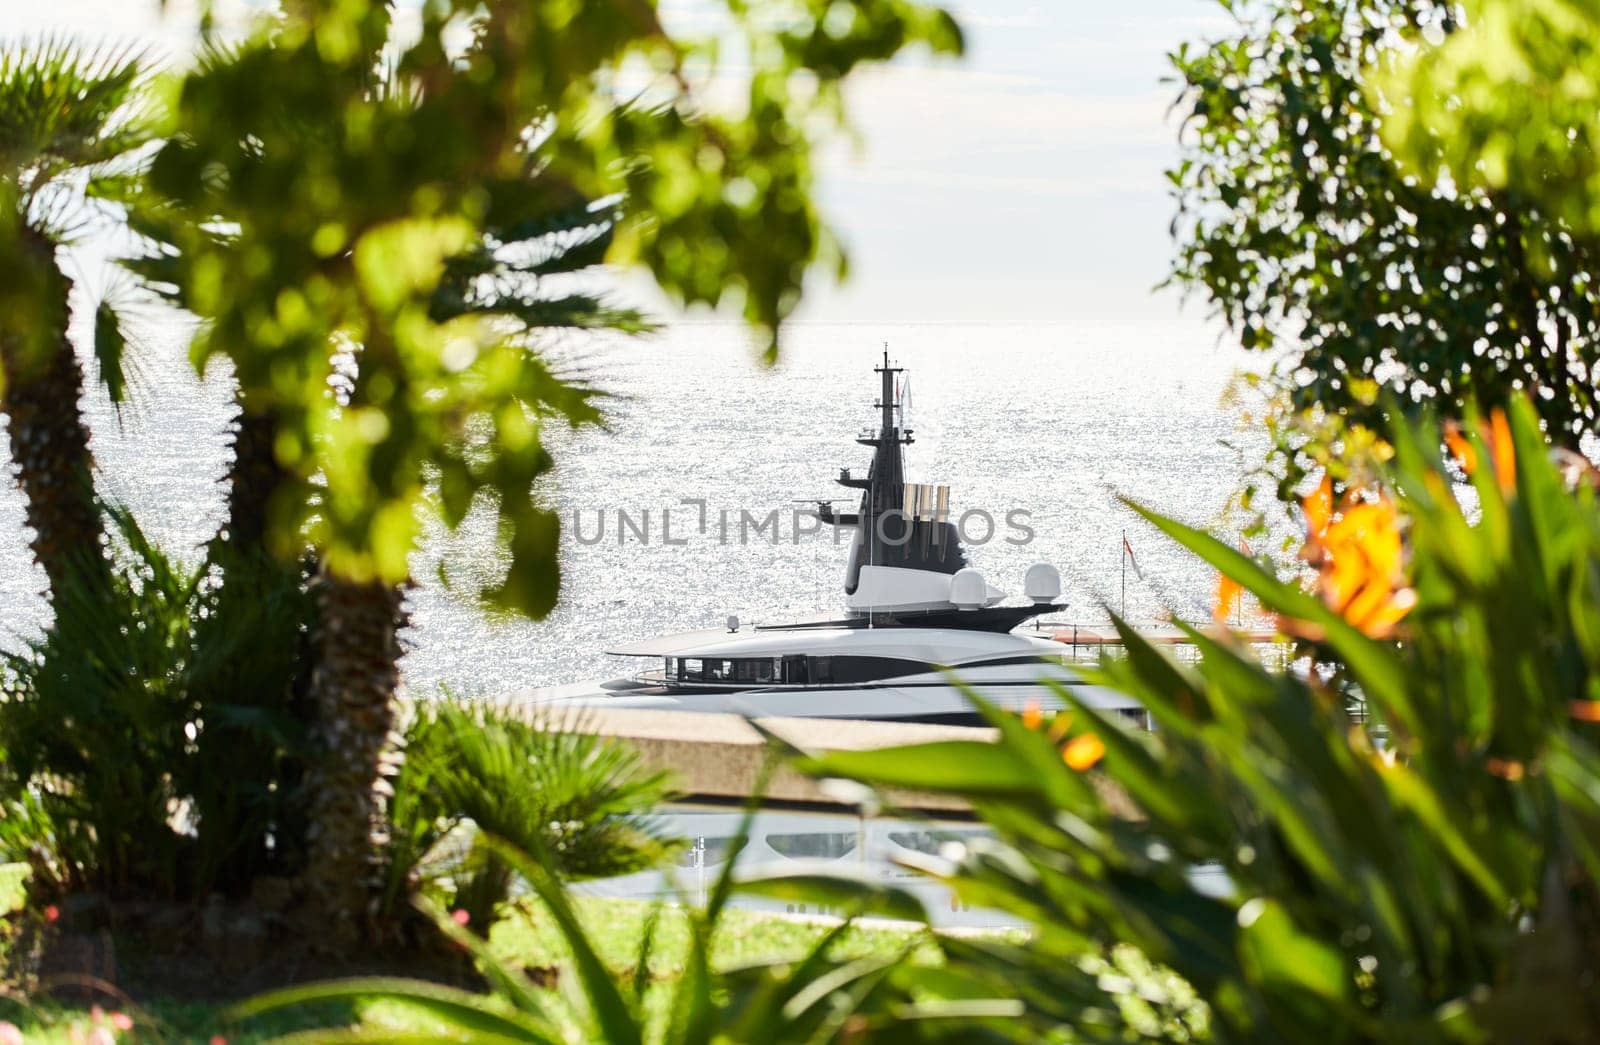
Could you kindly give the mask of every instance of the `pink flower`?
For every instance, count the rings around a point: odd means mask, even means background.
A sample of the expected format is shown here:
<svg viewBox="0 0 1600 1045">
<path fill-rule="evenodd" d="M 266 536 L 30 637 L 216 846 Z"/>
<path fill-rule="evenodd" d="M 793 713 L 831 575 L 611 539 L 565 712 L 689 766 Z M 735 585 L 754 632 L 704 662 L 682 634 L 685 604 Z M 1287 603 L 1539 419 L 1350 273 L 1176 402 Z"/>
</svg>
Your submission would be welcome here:
<svg viewBox="0 0 1600 1045">
<path fill-rule="evenodd" d="M 8 1021 L 0 1021 L 0 1045 L 24 1045 L 24 1038 L 22 1033 L 16 1025 Z"/>
<path fill-rule="evenodd" d="M 217 1035 L 213 1035 L 209 1040 L 208 1045 L 228 1045 L 227 1038 L 224 1036 L 219 1034 Z"/>
<path fill-rule="evenodd" d="M 465 909 L 456 909 L 451 915 L 453 921 L 459 926 L 466 927 L 470 922 L 470 915 Z"/>
<path fill-rule="evenodd" d="M 47 922 L 53 923 L 59 920 L 60 914 L 59 906 L 52 904 L 44 908 L 44 915 Z"/>
<path fill-rule="evenodd" d="M 121 1011 L 114 1011 L 109 1014 L 109 1021 L 116 1030 L 125 1032 L 133 1029 L 134 1025 L 133 1019 L 127 1014 Z"/>
</svg>

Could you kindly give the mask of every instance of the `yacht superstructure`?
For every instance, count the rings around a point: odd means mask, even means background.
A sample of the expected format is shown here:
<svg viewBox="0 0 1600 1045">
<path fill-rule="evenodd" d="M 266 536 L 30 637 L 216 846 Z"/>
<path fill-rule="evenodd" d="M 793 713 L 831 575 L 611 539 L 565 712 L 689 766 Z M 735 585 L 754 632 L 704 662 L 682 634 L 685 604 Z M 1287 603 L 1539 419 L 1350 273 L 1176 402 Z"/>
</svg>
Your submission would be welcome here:
<svg viewBox="0 0 1600 1045">
<path fill-rule="evenodd" d="M 618 646 L 607 653 L 651 660 L 651 667 L 624 678 L 528 692 L 527 698 L 555 704 L 739 713 L 748 716 L 832 717 L 968 724 L 982 719 L 962 688 L 970 686 L 994 704 L 1017 711 L 1034 704 L 1047 711 L 1062 707 L 1059 687 L 1067 687 L 1083 703 L 1115 710 L 1143 724 L 1145 711 L 1127 696 L 1085 683 L 1063 659 L 1060 643 L 1012 630 L 1030 619 L 1063 608 L 1059 573 L 1043 562 L 1027 569 L 1020 601 L 1010 599 L 970 565 L 956 525 L 950 521 L 949 487 L 906 483 L 902 450 L 914 436 L 904 425 L 895 382 L 904 369 L 891 364 L 886 350 L 879 374 L 878 426 L 856 439 L 874 452 L 865 478 L 843 469 L 837 482 L 861 494 L 856 511 L 841 514 L 822 501 L 815 511 L 823 523 L 852 528 L 843 611 L 838 617 L 776 625 L 743 626 L 732 617 L 727 628 L 666 635 Z"/>
</svg>

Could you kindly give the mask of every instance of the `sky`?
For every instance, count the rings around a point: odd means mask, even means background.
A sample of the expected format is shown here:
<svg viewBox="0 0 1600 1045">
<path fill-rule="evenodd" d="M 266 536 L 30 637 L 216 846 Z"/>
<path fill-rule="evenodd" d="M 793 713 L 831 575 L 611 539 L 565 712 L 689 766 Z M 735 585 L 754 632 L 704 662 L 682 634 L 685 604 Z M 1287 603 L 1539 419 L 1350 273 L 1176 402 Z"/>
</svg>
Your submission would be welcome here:
<svg viewBox="0 0 1600 1045">
<path fill-rule="evenodd" d="M 844 287 L 818 286 L 809 293 L 801 318 L 819 321 L 1023 322 L 1174 318 L 1181 307 L 1176 291 L 1153 292 L 1173 255 L 1167 229 L 1173 210 L 1163 172 L 1176 158 L 1177 129 L 1167 110 L 1175 95 L 1165 55 L 1179 44 L 1225 33 L 1228 19 L 1215 0 L 1145 0 L 1134 6 L 1081 1 L 965 0 L 951 5 L 967 35 L 968 51 L 961 60 L 912 55 L 862 76 L 849 95 L 859 141 L 828 148 L 820 169 L 820 203 L 851 256 L 851 278 Z M 91 41 L 138 40 L 169 54 L 183 51 L 193 25 L 193 1 L 123 0 L 0 0 L 0 34 L 69 33 Z M 689 20 L 707 0 L 664 0 L 667 17 Z"/>
</svg>

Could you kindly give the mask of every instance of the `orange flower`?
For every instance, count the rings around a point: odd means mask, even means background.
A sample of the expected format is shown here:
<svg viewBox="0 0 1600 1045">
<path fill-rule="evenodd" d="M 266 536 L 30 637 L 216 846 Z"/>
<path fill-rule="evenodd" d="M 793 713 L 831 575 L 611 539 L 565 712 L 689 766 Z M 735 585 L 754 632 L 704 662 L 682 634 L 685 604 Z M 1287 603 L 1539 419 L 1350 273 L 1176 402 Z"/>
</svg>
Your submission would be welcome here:
<svg viewBox="0 0 1600 1045">
<path fill-rule="evenodd" d="M 1503 410 L 1496 408 L 1491 415 L 1487 438 L 1492 456 L 1496 478 L 1502 493 L 1510 495 L 1516 488 L 1516 469 L 1514 449 L 1506 416 Z"/>
<path fill-rule="evenodd" d="M 1526 765 L 1521 761 L 1501 759 L 1497 757 L 1489 757 L 1485 763 L 1485 768 L 1490 774 L 1510 782 L 1520 781 L 1526 774 Z"/>
<path fill-rule="evenodd" d="M 1504 410 L 1497 408 L 1491 414 L 1488 423 L 1480 427 L 1480 433 L 1488 448 L 1496 480 L 1503 494 L 1513 494 L 1516 484 L 1516 467 L 1514 446 Z M 1448 421 L 1443 430 L 1444 439 L 1452 454 L 1458 459 L 1469 476 L 1475 473 L 1479 464 L 1477 452 L 1455 421 Z"/>
<path fill-rule="evenodd" d="M 1461 464 L 1465 472 L 1470 475 L 1475 472 L 1477 465 L 1477 454 L 1470 441 L 1465 437 L 1459 424 L 1453 420 L 1446 422 L 1443 433 L 1445 441 L 1451 453 Z"/>
<path fill-rule="evenodd" d="M 1242 589 L 1239 583 L 1226 575 L 1219 573 L 1215 607 L 1213 614 L 1214 621 L 1219 625 L 1225 625 L 1241 595 Z"/>
<path fill-rule="evenodd" d="M 1319 492 L 1306 500 L 1308 535 L 1301 556 L 1318 569 L 1317 589 L 1326 604 L 1367 635 L 1376 638 L 1389 636 L 1415 603 L 1415 593 L 1405 585 L 1400 515 L 1393 502 L 1381 494 L 1372 500 L 1347 500 L 1347 505 L 1335 519 L 1331 507 L 1331 487 L 1325 478 Z M 1282 622 L 1286 633 L 1308 635 L 1308 630 L 1294 622 Z"/>
<path fill-rule="evenodd" d="M 1063 762 L 1071 769 L 1078 772 L 1088 770 L 1098 763 L 1105 753 L 1105 747 L 1099 737 L 1093 734 L 1081 734 L 1067 743 L 1062 751 Z"/>
<path fill-rule="evenodd" d="M 1570 717 L 1580 721 L 1591 722 L 1600 722 L 1600 700 L 1575 700 L 1570 703 L 1569 710 Z"/>
<path fill-rule="evenodd" d="M 1030 699 L 1022 712 L 1021 717 L 1023 725 L 1030 730 L 1037 730 L 1043 725 L 1043 716 L 1040 703 L 1037 699 Z"/>
<path fill-rule="evenodd" d="M 1312 538 L 1320 538 L 1326 531 L 1333 517 L 1333 496 L 1331 478 L 1325 474 L 1316 490 L 1301 501 L 1306 517 L 1308 536 Z"/>
<path fill-rule="evenodd" d="M 1063 711 L 1057 711 L 1051 718 L 1048 734 L 1053 741 L 1059 742 L 1065 735 L 1071 723 L 1071 714 Z"/>
</svg>

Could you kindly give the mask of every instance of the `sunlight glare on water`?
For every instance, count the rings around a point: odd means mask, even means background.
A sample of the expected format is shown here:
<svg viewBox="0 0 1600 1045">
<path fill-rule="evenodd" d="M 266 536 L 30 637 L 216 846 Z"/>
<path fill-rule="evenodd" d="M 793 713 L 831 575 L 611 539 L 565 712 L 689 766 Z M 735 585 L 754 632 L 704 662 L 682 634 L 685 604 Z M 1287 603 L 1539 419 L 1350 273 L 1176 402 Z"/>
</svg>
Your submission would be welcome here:
<svg viewBox="0 0 1600 1045">
<path fill-rule="evenodd" d="M 608 646 L 670 631 L 719 626 L 730 613 L 747 622 L 769 622 L 839 610 L 846 545 L 822 533 L 794 542 L 793 501 L 856 496 L 833 482 L 842 466 L 865 476 L 871 453 L 853 438 L 876 421 L 877 377 L 872 371 L 886 341 L 893 359 L 910 369 L 908 479 L 950 485 L 954 515 L 980 507 L 999 523 L 994 539 L 969 553 L 993 585 L 1017 593 L 1027 565 L 1043 559 L 1061 568 L 1072 620 L 1104 621 L 1100 603 L 1120 601 L 1120 541 L 1126 529 L 1146 580 L 1129 573 L 1127 612 L 1136 619 L 1154 619 L 1166 604 L 1188 617 L 1207 612 L 1215 575 L 1117 502 L 1121 494 L 1194 524 L 1215 524 L 1242 471 L 1238 445 L 1259 456 L 1262 434 L 1244 431 L 1221 397 L 1244 359 L 1196 322 L 1063 324 L 800 324 L 787 331 L 783 361 L 771 370 L 759 364 L 742 327 L 684 323 L 648 339 L 567 347 L 562 355 L 615 397 L 609 404 L 610 429 L 554 439 L 558 471 L 546 494 L 564 520 L 564 585 L 560 608 L 545 622 L 489 620 L 469 597 L 445 590 L 436 578 L 441 557 L 452 576 L 488 571 L 494 559 L 492 527 L 473 519 L 462 534 L 435 536 L 414 564 L 413 620 L 404 670 L 411 691 L 478 695 L 613 676 L 635 667 L 602 654 Z M 139 402 L 120 422 L 97 391 L 87 401 L 103 492 L 130 507 L 163 547 L 192 562 L 221 519 L 229 386 L 224 371 L 202 383 L 187 366 L 184 328 L 164 324 L 147 340 Z M 46 622 L 41 576 L 27 556 L 21 494 L 9 483 L 0 494 L 0 608 L 6 644 L 13 646 Z M 740 510 L 758 519 L 779 510 L 779 542 L 751 533 L 739 543 Z M 1028 512 L 1035 537 L 1027 546 L 1008 545 L 1005 515 L 1014 508 Z M 619 509 L 638 523 L 650 512 L 649 542 L 617 534 Z M 605 515 L 605 539 L 580 545 L 571 529 L 574 510 L 590 540 Z M 684 546 L 661 544 L 662 509 L 672 509 L 672 536 Z M 709 532 L 698 533 L 698 509 L 683 499 L 705 500 Z M 728 543 L 719 540 L 717 518 L 728 512 Z M 967 532 L 980 537 L 985 526 L 974 517 Z"/>
</svg>

